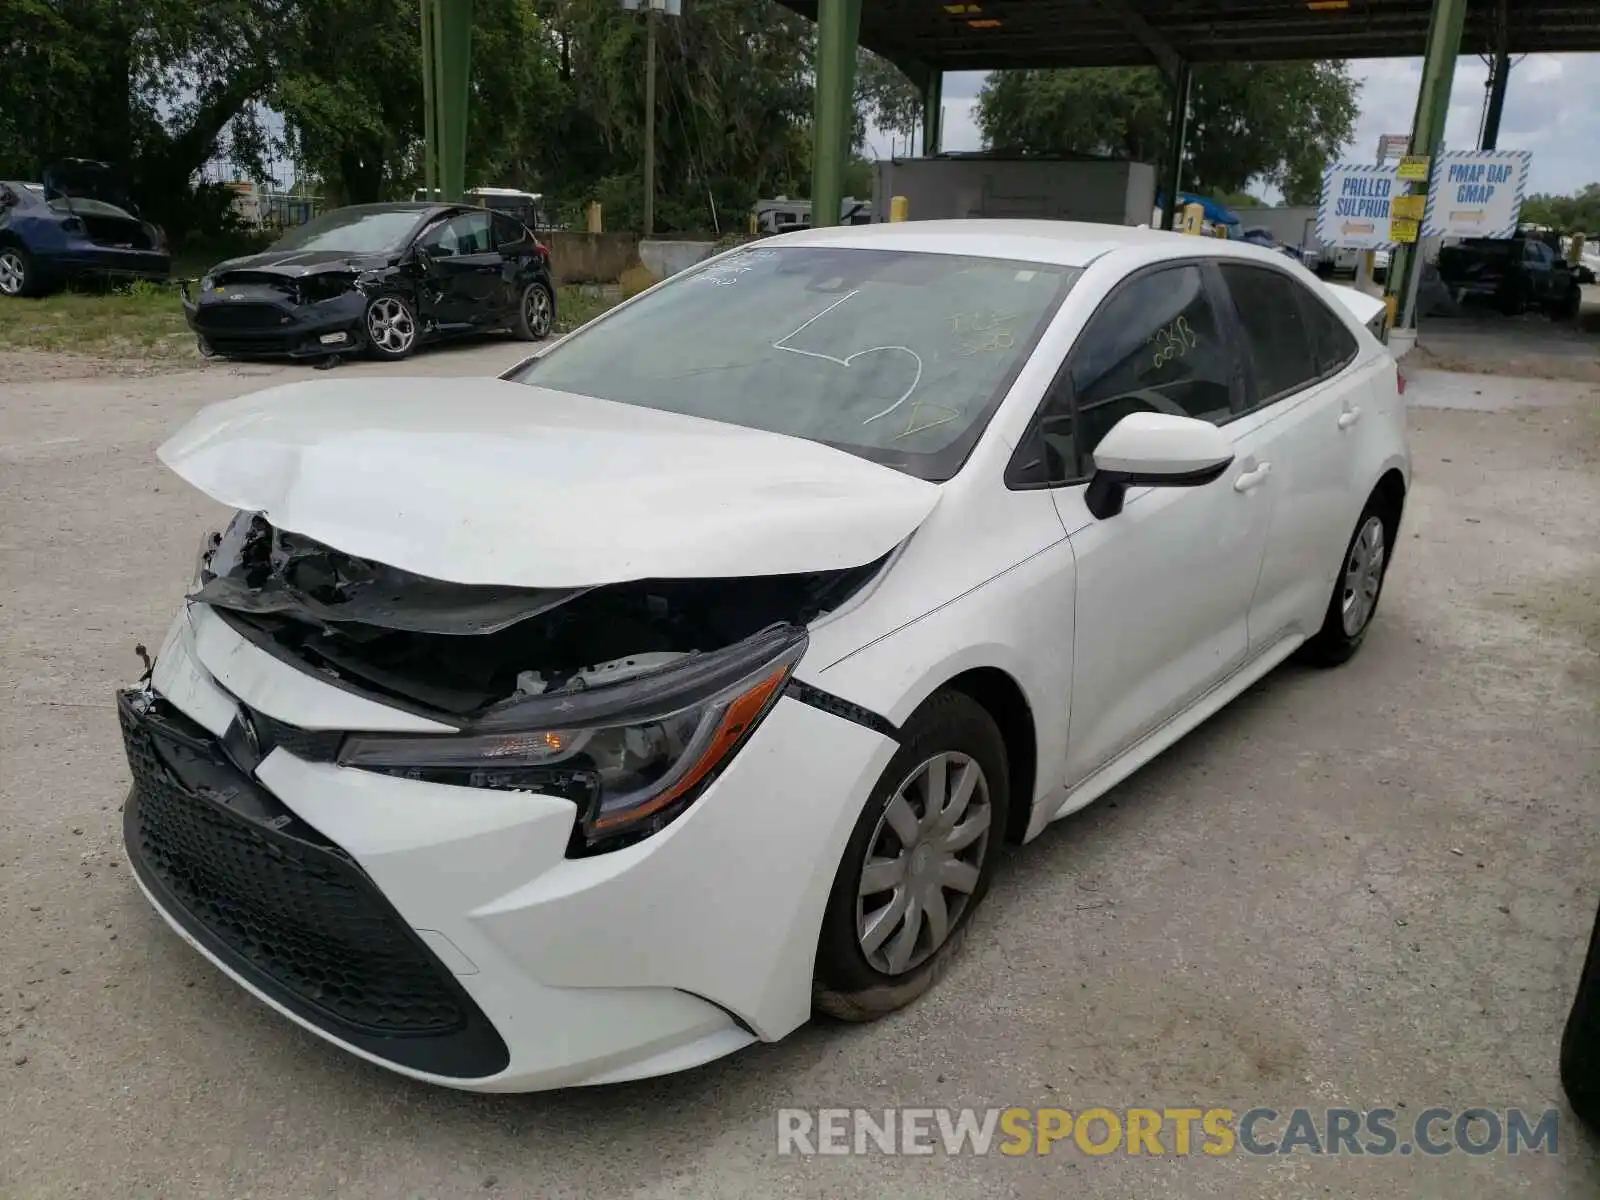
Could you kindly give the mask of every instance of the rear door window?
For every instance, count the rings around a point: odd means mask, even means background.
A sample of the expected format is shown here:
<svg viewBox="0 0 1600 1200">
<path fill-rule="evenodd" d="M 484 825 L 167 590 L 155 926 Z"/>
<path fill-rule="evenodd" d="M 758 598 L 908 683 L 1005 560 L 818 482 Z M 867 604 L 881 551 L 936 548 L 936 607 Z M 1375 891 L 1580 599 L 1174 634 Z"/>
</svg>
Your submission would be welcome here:
<svg viewBox="0 0 1600 1200">
<path fill-rule="evenodd" d="M 495 247 L 502 250 L 513 249 L 521 244 L 527 236 L 527 232 L 521 223 L 509 215 L 497 212 L 491 214 L 492 232 Z"/>
<path fill-rule="evenodd" d="M 1284 272 L 1246 264 L 1222 263 L 1219 269 L 1236 308 L 1255 382 L 1254 404 L 1258 407 L 1283 399 L 1322 377 L 1318 351 L 1301 297 L 1303 286 Z"/>
</svg>

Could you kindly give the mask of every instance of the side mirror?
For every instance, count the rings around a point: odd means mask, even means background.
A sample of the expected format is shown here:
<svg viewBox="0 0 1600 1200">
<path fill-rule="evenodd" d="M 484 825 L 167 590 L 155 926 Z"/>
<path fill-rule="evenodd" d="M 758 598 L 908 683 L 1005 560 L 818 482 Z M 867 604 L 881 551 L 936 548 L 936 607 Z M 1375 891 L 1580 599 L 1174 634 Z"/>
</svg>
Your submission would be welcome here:
<svg viewBox="0 0 1600 1200">
<path fill-rule="evenodd" d="M 1096 470 L 1085 495 L 1086 506 L 1098 520 L 1120 514 L 1128 486 L 1196 487 L 1208 484 L 1218 479 L 1235 459 L 1231 442 L 1221 429 L 1206 421 L 1163 413 L 1135 412 L 1121 419 L 1100 442 L 1093 453 Z"/>
</svg>

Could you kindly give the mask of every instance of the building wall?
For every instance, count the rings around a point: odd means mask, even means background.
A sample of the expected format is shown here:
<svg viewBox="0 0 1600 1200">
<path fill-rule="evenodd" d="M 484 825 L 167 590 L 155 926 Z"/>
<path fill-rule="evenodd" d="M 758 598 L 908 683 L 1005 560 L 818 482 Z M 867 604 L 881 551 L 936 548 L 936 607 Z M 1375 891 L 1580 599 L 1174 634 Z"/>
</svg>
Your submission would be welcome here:
<svg viewBox="0 0 1600 1200">
<path fill-rule="evenodd" d="M 978 217 L 1059 219 L 1127 225 L 1147 224 L 1155 194 L 1155 170 L 1150 164 L 1106 161 L 1070 162 L 935 158 L 878 161 L 872 206 L 878 220 L 888 217 L 891 196 L 906 196 L 910 220 Z"/>
</svg>

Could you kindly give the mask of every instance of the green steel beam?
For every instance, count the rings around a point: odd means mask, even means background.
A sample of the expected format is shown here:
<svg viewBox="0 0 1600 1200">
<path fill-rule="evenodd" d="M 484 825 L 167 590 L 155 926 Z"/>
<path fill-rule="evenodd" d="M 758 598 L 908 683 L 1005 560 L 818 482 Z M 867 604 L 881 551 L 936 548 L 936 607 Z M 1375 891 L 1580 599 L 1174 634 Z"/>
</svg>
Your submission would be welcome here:
<svg viewBox="0 0 1600 1200">
<path fill-rule="evenodd" d="M 1161 183 L 1163 199 L 1160 228 L 1174 230 L 1179 206 L 1178 196 L 1182 188 L 1182 166 L 1185 153 L 1192 77 L 1192 69 L 1188 61 L 1179 59 L 1171 79 L 1172 97 L 1166 162 Z"/>
<path fill-rule="evenodd" d="M 943 72 L 937 69 L 931 69 L 922 88 L 923 113 L 922 150 L 923 157 L 931 157 L 939 153 L 942 113 L 942 90 Z"/>
<path fill-rule="evenodd" d="M 1412 155 L 1427 155 L 1430 159 L 1430 177 L 1443 137 L 1468 0 L 1435 0 L 1430 20 L 1423 70 L 1410 144 Z M 1411 279 L 1420 264 L 1416 246 L 1403 245 L 1397 248 L 1385 288 L 1402 308 L 1396 325 L 1414 328 L 1414 314 L 1405 310 L 1407 297 L 1412 294 Z"/>
<path fill-rule="evenodd" d="M 424 183 L 430 197 L 436 195 L 439 186 L 435 105 L 435 75 L 437 35 L 437 0 L 420 0 L 420 17 L 424 119 Z"/>
<path fill-rule="evenodd" d="M 843 194 L 843 176 L 849 150 L 854 117 L 853 86 L 862 0 L 818 0 L 818 34 L 814 107 L 811 207 L 813 227 L 833 226 L 839 224 Z"/>
<path fill-rule="evenodd" d="M 471 56 L 472 0 L 421 0 L 425 154 L 425 184 L 430 190 L 437 187 L 443 200 L 460 201 L 465 191 L 465 161 Z"/>
</svg>

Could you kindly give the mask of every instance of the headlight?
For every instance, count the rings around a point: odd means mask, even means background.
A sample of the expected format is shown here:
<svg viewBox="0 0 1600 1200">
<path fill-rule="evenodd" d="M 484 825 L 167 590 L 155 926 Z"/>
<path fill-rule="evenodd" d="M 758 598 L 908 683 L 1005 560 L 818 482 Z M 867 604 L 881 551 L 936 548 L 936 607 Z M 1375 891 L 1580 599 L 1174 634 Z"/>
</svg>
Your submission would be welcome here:
<svg viewBox="0 0 1600 1200">
<path fill-rule="evenodd" d="M 199 289 L 201 293 L 209 292 L 214 288 L 214 278 L 208 275 L 201 278 L 199 282 Z"/>
<path fill-rule="evenodd" d="M 509 705 L 457 735 L 351 735 L 337 757 L 341 765 L 458 786 L 526 791 L 569 798 L 580 810 L 571 852 L 584 855 L 617 848 L 655 833 L 688 809 L 771 709 L 807 645 L 804 631 L 778 625 L 725 651 L 693 657 L 651 675 L 587 691 L 547 694 Z"/>
</svg>

